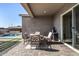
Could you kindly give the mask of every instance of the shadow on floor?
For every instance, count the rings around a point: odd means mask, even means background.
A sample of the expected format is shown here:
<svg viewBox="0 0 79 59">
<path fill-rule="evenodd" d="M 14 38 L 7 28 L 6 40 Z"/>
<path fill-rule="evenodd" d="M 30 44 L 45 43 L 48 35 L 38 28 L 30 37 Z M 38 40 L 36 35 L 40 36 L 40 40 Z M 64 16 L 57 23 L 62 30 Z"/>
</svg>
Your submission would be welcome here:
<svg viewBox="0 0 79 59">
<path fill-rule="evenodd" d="M 60 50 L 52 48 L 52 46 L 47 46 L 43 45 L 35 48 L 37 49 L 35 50 L 41 50 L 51 52 L 58 52 Z"/>
<path fill-rule="evenodd" d="M 60 50 L 56 49 L 52 49 L 48 48 L 49 49 L 44 49 L 40 48 L 42 49 L 35 49 L 37 50 L 41 50 L 51 52 L 58 52 Z"/>
<path fill-rule="evenodd" d="M 60 50 L 52 48 L 52 47 L 51 45 L 49 49 L 49 44 L 48 46 L 43 44 L 44 45 L 41 45 L 35 48 L 35 50 L 38 50 L 51 52 L 59 52 Z M 50 43 L 50 45 L 54 44 L 52 45 L 57 44 L 64 44 L 60 42 L 56 42 L 54 43 Z"/>
</svg>

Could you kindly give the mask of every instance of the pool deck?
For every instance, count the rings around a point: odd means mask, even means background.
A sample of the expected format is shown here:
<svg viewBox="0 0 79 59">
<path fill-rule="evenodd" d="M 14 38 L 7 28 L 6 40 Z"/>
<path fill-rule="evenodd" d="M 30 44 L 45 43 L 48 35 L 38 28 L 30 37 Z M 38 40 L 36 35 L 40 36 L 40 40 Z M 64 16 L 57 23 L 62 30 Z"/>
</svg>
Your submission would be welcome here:
<svg viewBox="0 0 79 59">
<path fill-rule="evenodd" d="M 17 45 L 13 48 L 9 50 L 9 51 L 2 55 L 5 56 L 79 56 L 79 54 L 75 52 L 63 44 L 52 44 L 52 49 L 54 50 L 39 50 L 25 49 L 26 46 L 22 43 L 24 42 L 21 42 L 21 43 Z"/>
</svg>

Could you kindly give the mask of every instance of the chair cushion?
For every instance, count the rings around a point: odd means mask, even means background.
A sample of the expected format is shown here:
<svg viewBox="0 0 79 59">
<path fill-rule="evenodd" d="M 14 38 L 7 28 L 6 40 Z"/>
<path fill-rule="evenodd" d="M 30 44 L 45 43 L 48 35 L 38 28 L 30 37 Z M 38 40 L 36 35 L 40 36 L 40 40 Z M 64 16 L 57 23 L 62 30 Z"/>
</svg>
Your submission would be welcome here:
<svg viewBox="0 0 79 59">
<path fill-rule="evenodd" d="M 48 37 L 49 38 L 51 38 L 52 34 L 52 32 L 49 32 Z"/>
</svg>

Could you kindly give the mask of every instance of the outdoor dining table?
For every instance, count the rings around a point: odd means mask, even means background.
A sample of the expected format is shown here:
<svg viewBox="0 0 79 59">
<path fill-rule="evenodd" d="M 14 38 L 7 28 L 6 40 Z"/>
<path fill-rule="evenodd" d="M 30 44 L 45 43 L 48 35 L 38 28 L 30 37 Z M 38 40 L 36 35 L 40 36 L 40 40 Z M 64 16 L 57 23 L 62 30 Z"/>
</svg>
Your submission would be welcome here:
<svg viewBox="0 0 79 59">
<path fill-rule="evenodd" d="M 30 36 L 31 46 L 35 45 L 39 45 L 40 41 L 39 43 L 40 37 L 40 32 L 35 32 L 34 34 L 30 34 Z"/>
<path fill-rule="evenodd" d="M 40 32 L 35 32 L 34 34 L 30 34 L 30 36 L 40 35 Z"/>
<path fill-rule="evenodd" d="M 31 42 L 31 46 L 34 47 L 35 45 L 36 48 L 47 47 L 49 46 L 47 42 L 47 38 L 46 40 L 43 35 L 40 35 L 40 32 L 35 32 L 34 34 L 30 34 L 31 41 L 29 42 Z"/>
</svg>

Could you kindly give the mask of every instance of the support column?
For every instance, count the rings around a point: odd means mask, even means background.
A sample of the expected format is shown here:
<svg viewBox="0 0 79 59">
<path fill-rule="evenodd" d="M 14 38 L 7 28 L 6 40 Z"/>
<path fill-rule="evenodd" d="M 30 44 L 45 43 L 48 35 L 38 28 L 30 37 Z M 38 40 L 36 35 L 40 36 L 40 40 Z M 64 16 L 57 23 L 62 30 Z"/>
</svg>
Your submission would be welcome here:
<svg viewBox="0 0 79 59">
<path fill-rule="evenodd" d="M 72 46 L 75 47 L 76 39 L 76 26 L 75 23 L 76 25 L 75 13 L 74 9 L 72 9 Z"/>
<path fill-rule="evenodd" d="M 61 28 L 61 42 L 63 42 L 63 17 L 62 15 L 60 20 Z"/>
</svg>

